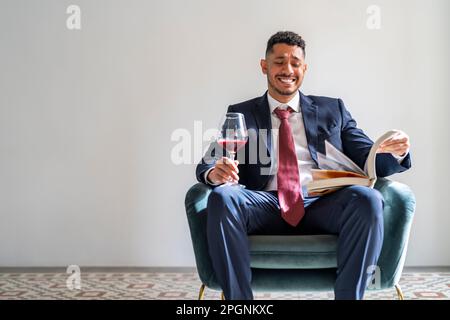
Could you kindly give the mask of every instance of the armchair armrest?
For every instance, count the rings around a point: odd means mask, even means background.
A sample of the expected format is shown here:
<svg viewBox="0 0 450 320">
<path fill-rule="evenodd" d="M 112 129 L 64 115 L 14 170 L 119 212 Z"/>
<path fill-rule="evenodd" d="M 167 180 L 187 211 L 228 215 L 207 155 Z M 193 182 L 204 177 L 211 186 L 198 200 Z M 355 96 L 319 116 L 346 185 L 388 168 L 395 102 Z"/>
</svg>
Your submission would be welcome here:
<svg viewBox="0 0 450 320">
<path fill-rule="evenodd" d="M 206 208 L 209 195 L 212 189 L 212 187 L 202 183 L 197 183 L 190 188 L 187 193 L 185 199 L 185 205 L 187 216 L 194 252 L 198 274 L 202 283 L 211 288 L 215 288 L 217 283 L 208 251 L 208 246 L 206 230 L 207 216 Z"/>
<path fill-rule="evenodd" d="M 414 194 L 409 187 L 404 184 L 383 178 L 378 178 L 375 187 L 383 196 L 384 200 L 384 237 L 382 249 L 378 263 L 380 270 L 380 287 L 376 289 L 390 288 L 397 284 L 400 278 L 405 261 L 408 241 L 416 203 Z"/>
</svg>

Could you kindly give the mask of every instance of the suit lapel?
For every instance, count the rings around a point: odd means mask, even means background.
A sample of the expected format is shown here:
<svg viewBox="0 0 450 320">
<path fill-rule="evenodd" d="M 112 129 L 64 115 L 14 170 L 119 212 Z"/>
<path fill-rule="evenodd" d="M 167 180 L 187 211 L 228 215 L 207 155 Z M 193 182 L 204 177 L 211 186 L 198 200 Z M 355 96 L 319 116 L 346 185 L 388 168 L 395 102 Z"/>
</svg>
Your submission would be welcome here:
<svg viewBox="0 0 450 320">
<path fill-rule="evenodd" d="M 300 105 L 302 112 L 303 120 L 308 146 L 309 151 L 312 158 L 317 164 L 317 159 L 318 137 L 318 119 L 317 108 L 313 101 L 309 98 L 304 95 L 300 91 Z"/>
<path fill-rule="evenodd" d="M 267 91 L 257 102 L 254 106 L 252 111 L 256 120 L 259 130 L 264 129 L 266 130 L 265 134 L 260 134 L 260 138 L 262 138 L 267 149 L 269 155 L 271 152 L 271 145 L 272 141 L 271 132 L 272 127 L 270 110 L 267 97 Z"/>
</svg>

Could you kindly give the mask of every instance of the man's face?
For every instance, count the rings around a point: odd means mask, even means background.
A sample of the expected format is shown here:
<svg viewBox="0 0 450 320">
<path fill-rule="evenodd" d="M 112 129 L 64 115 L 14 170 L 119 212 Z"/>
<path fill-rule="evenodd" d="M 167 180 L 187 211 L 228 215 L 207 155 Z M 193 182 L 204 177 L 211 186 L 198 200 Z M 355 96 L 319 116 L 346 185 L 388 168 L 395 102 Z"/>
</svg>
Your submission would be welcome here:
<svg viewBox="0 0 450 320">
<path fill-rule="evenodd" d="M 303 52 L 300 47 L 280 43 L 274 45 L 272 51 L 266 58 L 261 60 L 261 64 L 262 72 L 267 75 L 268 83 L 268 89 L 271 96 L 281 102 L 287 102 L 294 96 L 301 85 L 307 68 L 304 58 Z"/>
</svg>

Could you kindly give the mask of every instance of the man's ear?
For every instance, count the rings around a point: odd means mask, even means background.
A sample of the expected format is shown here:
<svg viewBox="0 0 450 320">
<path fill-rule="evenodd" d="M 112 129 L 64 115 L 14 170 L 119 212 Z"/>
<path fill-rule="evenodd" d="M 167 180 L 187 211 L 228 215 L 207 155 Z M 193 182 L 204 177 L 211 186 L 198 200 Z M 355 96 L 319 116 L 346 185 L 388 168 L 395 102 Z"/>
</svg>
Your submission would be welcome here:
<svg viewBox="0 0 450 320">
<path fill-rule="evenodd" d="M 267 72 L 267 61 L 265 59 L 261 59 L 260 62 L 261 69 L 264 75 L 265 74 L 266 76 Z"/>
<path fill-rule="evenodd" d="M 305 62 L 303 69 L 303 73 L 306 73 L 307 69 L 308 71 L 308 66 Z"/>
</svg>

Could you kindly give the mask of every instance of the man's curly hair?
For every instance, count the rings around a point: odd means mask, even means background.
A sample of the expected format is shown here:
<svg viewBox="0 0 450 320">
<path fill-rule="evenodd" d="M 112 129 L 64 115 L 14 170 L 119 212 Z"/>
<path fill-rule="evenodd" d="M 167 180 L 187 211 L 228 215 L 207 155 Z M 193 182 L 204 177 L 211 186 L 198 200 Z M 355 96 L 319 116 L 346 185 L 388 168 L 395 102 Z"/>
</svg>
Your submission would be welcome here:
<svg viewBox="0 0 450 320">
<path fill-rule="evenodd" d="M 304 58 L 306 54 L 305 49 L 306 44 L 305 43 L 301 36 L 293 32 L 289 31 L 280 31 L 271 36 L 267 43 L 266 52 L 266 58 L 273 50 L 273 45 L 281 43 L 294 46 L 294 45 L 299 47 L 303 50 L 303 54 Z"/>
</svg>

